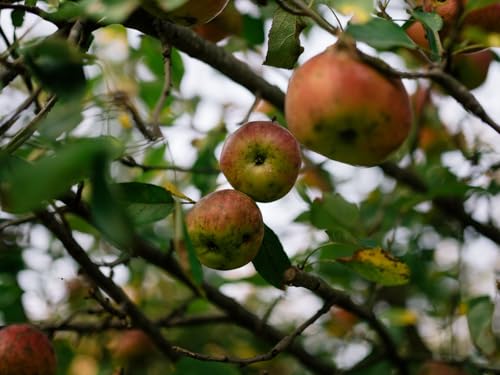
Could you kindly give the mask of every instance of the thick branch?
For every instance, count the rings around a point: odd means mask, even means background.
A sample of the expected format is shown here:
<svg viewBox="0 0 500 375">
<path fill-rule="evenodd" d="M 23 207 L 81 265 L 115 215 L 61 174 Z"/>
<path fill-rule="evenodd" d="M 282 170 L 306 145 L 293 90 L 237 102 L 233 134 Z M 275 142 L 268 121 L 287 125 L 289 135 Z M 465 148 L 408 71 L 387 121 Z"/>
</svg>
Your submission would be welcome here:
<svg viewBox="0 0 500 375">
<path fill-rule="evenodd" d="M 237 59 L 230 53 L 212 43 L 210 43 L 200 37 L 193 30 L 166 21 L 158 22 L 158 29 L 161 34 L 160 39 L 170 44 L 190 56 L 206 63 L 249 90 L 255 95 L 263 98 L 281 110 L 284 106 L 284 94 L 278 87 L 270 84 L 257 74 L 252 71 L 248 65 Z M 150 35 L 156 36 L 156 32 L 151 21 L 151 17 L 146 13 L 142 11 L 136 11 L 126 23 L 126 26 L 138 29 Z"/>
</svg>

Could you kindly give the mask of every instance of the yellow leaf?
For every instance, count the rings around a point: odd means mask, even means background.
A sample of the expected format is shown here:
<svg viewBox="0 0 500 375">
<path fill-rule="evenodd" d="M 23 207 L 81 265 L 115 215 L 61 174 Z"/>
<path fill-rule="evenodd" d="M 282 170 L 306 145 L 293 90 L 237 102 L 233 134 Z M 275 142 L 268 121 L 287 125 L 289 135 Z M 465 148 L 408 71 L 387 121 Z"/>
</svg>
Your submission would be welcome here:
<svg viewBox="0 0 500 375">
<path fill-rule="evenodd" d="M 117 118 L 117 119 L 121 126 L 125 129 L 131 129 L 132 127 L 132 122 L 130 117 L 128 113 L 121 111 Z"/>
<path fill-rule="evenodd" d="M 179 198 L 187 201 L 193 203 L 195 203 L 195 201 L 190 198 L 180 191 L 174 184 L 169 181 L 167 181 L 163 183 L 163 187 L 169 192 L 173 195 Z"/>
<path fill-rule="evenodd" d="M 371 248 L 359 249 L 350 257 L 337 258 L 338 261 L 351 268 L 361 276 L 369 280 L 385 286 L 406 284 L 409 280 L 410 274 L 410 269 L 405 263 L 393 256 L 388 252 L 379 247 Z"/>
</svg>

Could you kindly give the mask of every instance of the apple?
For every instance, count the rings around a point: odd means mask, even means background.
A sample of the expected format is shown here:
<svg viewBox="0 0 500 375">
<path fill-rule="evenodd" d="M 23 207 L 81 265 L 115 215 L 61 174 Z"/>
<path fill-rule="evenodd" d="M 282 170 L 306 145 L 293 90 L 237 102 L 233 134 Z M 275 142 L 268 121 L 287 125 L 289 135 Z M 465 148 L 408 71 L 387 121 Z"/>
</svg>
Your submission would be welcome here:
<svg viewBox="0 0 500 375">
<path fill-rule="evenodd" d="M 488 5 L 472 9 L 467 11 L 466 7 L 469 0 L 424 0 L 415 2 L 417 6 L 422 6 L 422 9 L 427 12 L 436 12 L 443 20 L 443 27 L 439 33 L 441 38 L 445 38 L 449 33 L 451 28 L 455 26 L 466 32 L 468 28 L 480 29 L 482 31 L 488 33 L 500 33 L 500 3 L 496 2 Z M 423 27 L 418 21 L 407 28 L 407 33 L 416 43 L 425 48 L 429 45 L 426 42 L 422 43 L 422 38 L 425 38 L 425 33 L 422 33 Z"/>
<path fill-rule="evenodd" d="M 155 352 L 155 346 L 149 337 L 140 329 L 132 329 L 121 332 L 112 338 L 108 345 L 108 348 L 115 359 L 121 362 L 127 362 L 140 359 L 144 360 L 144 358 Z"/>
<path fill-rule="evenodd" d="M 55 375 L 57 370 L 56 367 L 56 356 L 52 344 L 45 334 L 33 326 L 28 324 L 12 324 L 0 330 L 0 375 Z"/>
<path fill-rule="evenodd" d="M 186 227 L 193 246 L 201 263 L 210 268 L 221 270 L 228 270 L 238 268 L 252 261 L 259 251 L 264 235 L 264 225 L 261 213 L 255 202 L 245 194 L 236 190 L 226 189 L 208 194 L 197 202 L 186 215 Z"/>
<path fill-rule="evenodd" d="M 165 10 L 161 5 L 159 0 L 142 0 L 141 3 L 144 9 L 154 16 L 165 18 L 176 23 L 186 26 L 192 26 L 207 23 L 218 15 L 226 6 L 229 0 L 189 0 L 182 5 L 172 10 L 165 11 Z"/>
<path fill-rule="evenodd" d="M 301 164 L 300 147 L 296 139 L 287 129 L 272 121 L 253 121 L 245 124 L 228 137 L 223 146 L 220 159 L 220 169 L 232 186 L 257 201 L 264 202 L 274 201 L 281 198 L 289 192 L 294 185 L 297 178 Z"/>
<path fill-rule="evenodd" d="M 404 143 L 408 136 L 412 121 L 412 115 L 409 97 L 400 79 L 386 77 L 374 68 L 358 60 L 355 47 L 342 42 L 331 46 L 321 53 L 313 57 L 295 70 L 290 80 L 285 101 L 285 115 L 289 129 L 304 146 L 331 159 L 354 165 L 371 166 L 378 164 L 385 160 Z"/>
<path fill-rule="evenodd" d="M 495 56 L 490 49 L 483 50 L 471 53 L 459 54 L 453 57 L 451 68 L 451 74 L 462 83 L 470 90 L 478 87 L 483 84 L 487 77 L 490 65 Z"/>
<path fill-rule="evenodd" d="M 478 28 L 485 32 L 500 33 L 500 2 L 496 2 L 486 6 L 478 8 L 473 9 L 469 11 L 464 15 L 463 24 L 463 28 L 472 27 Z"/>
<path fill-rule="evenodd" d="M 418 375 L 468 375 L 468 373 L 458 367 L 456 367 L 446 363 L 432 360 L 433 361 L 427 361 L 421 368 L 418 373 Z"/>
<path fill-rule="evenodd" d="M 330 319 L 327 323 L 327 330 L 332 336 L 341 338 L 346 336 L 359 321 L 359 319 L 357 316 L 342 308 L 332 307 L 330 310 Z"/>
<path fill-rule="evenodd" d="M 243 18 L 235 6 L 234 1 L 230 1 L 226 7 L 224 8 L 222 12 L 209 22 L 194 27 L 194 31 L 203 38 L 212 42 L 216 43 L 231 35 L 237 35 L 241 34 L 243 27 Z"/>
<path fill-rule="evenodd" d="M 429 41 L 428 41 L 424 27 L 420 21 L 414 21 L 407 27 L 406 27 L 405 31 L 410 38 L 419 46 L 425 49 L 429 49 Z"/>
</svg>

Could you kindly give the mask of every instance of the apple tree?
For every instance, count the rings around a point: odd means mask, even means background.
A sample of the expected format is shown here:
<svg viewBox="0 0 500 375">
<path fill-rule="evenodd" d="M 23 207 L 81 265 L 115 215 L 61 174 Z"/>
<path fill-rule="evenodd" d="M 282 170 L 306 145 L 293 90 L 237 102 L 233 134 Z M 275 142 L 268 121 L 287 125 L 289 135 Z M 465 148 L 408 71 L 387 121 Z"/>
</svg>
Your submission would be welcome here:
<svg viewBox="0 0 500 375">
<path fill-rule="evenodd" d="M 315 0 L 48 0 L 0 1 L 0 206 L 0 349 L 0 374 L 224 374 L 500 374 L 500 215 L 500 135 L 499 88 L 500 2 L 493 0 Z"/>
</svg>

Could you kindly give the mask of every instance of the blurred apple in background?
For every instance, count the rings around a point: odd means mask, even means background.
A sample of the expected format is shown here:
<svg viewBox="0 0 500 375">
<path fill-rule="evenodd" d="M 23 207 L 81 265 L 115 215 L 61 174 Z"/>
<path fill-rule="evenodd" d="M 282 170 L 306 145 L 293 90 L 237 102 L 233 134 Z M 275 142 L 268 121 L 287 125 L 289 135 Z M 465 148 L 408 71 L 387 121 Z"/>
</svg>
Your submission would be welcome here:
<svg viewBox="0 0 500 375">
<path fill-rule="evenodd" d="M 0 375 L 55 375 L 57 371 L 56 364 L 56 356 L 51 342 L 46 335 L 35 327 L 29 324 L 12 324 L 0 330 Z"/>
<path fill-rule="evenodd" d="M 243 29 L 243 17 L 236 8 L 233 0 L 231 0 L 221 13 L 212 20 L 207 23 L 199 25 L 194 27 L 194 31 L 203 38 L 212 42 L 216 43 L 232 35 L 239 35 Z"/>
<path fill-rule="evenodd" d="M 494 61 L 495 55 L 491 50 L 486 49 L 476 52 L 463 54 L 459 54 L 453 57 L 451 70 L 451 74 L 462 83 L 470 90 L 478 87 L 484 83 L 487 77 L 491 63 Z"/>
</svg>

